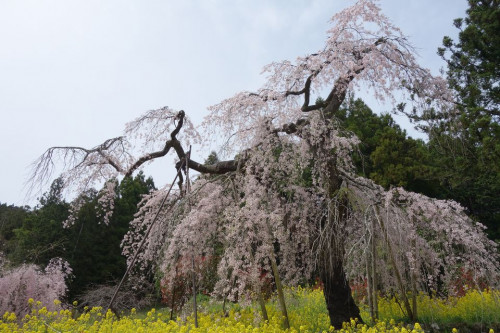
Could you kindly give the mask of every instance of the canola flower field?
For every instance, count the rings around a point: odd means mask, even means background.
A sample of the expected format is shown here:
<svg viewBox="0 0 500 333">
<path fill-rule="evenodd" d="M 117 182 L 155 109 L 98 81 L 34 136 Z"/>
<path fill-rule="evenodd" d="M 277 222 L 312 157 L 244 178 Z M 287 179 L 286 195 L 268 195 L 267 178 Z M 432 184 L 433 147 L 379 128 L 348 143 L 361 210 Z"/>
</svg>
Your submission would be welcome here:
<svg viewBox="0 0 500 333">
<path fill-rule="evenodd" d="M 138 312 L 134 309 L 118 318 L 109 310 L 106 314 L 101 307 L 86 309 L 80 314 L 74 309 L 61 309 L 57 311 L 49 311 L 38 302 L 30 300 L 31 313 L 22 318 L 18 318 L 12 313 L 5 313 L 0 319 L 0 332 L 161 332 L 254 332 L 288 332 L 292 333 L 319 332 L 368 332 L 418 333 L 426 331 L 427 327 L 445 332 L 468 332 L 473 328 L 478 331 L 493 333 L 500 327 L 500 291 L 469 291 L 464 297 L 441 299 L 420 295 L 418 299 L 420 323 L 411 324 L 405 323 L 405 318 L 395 298 L 381 298 L 379 307 L 380 319 L 372 324 L 368 314 L 364 308 L 361 315 L 366 324 L 361 324 L 353 320 L 337 330 L 330 326 L 322 291 L 303 288 L 289 288 L 286 297 L 291 328 L 287 330 L 282 329 L 282 319 L 275 300 L 266 305 L 270 321 L 263 321 L 257 307 L 252 305 L 244 307 L 237 304 L 232 305 L 225 317 L 222 313 L 221 305 L 210 301 L 202 302 L 198 316 L 199 327 L 195 327 L 193 317 L 178 318 L 172 321 L 168 309 L 151 309 L 146 312 Z M 455 325 L 459 329 L 448 326 Z"/>
</svg>

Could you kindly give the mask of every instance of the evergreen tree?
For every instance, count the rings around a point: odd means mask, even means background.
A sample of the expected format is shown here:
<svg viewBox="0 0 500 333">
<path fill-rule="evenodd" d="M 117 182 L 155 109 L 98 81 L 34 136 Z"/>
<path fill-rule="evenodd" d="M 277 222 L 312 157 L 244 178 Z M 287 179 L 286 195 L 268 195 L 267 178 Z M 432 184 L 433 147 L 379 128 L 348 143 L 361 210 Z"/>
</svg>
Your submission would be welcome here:
<svg viewBox="0 0 500 333">
<path fill-rule="evenodd" d="M 387 189 L 392 186 L 400 186 L 406 189 L 433 197 L 438 198 L 443 196 L 443 189 L 434 181 L 436 168 L 433 164 L 432 158 L 425 142 L 408 137 L 406 132 L 396 123 L 390 114 L 376 115 L 361 99 L 350 98 L 339 115 L 344 127 L 355 134 L 361 141 L 358 152 L 354 154 L 354 160 L 359 174 L 373 180 Z"/>
<path fill-rule="evenodd" d="M 454 24 L 460 30 L 458 42 L 444 36 L 443 47 L 438 49 L 438 53 L 446 60 L 449 86 L 456 92 L 457 112 L 453 117 L 438 117 L 433 119 L 433 124 L 429 129 L 431 149 L 439 161 L 441 182 L 447 190 L 446 197 L 459 201 L 474 216 L 487 226 L 489 235 L 496 239 L 500 238 L 500 81 L 500 0 L 470 0 L 466 18 L 455 19 Z"/>
<path fill-rule="evenodd" d="M 46 266 L 52 258 L 59 257 L 64 258 L 70 241 L 68 232 L 62 228 L 62 222 L 67 218 L 69 206 L 62 198 L 62 180 L 59 178 L 52 183 L 50 190 L 39 199 L 39 205 L 29 215 L 28 213 L 19 228 L 13 230 L 15 237 L 15 248 L 7 255 L 13 265 L 18 265 L 24 263 L 32 263 L 43 266 Z"/>
<path fill-rule="evenodd" d="M 72 248 L 67 253 L 67 259 L 73 268 L 74 279 L 70 285 L 70 297 L 76 297 L 87 289 L 100 284 L 112 283 L 120 279 L 126 269 L 126 259 L 121 253 L 120 244 L 137 209 L 137 205 L 143 194 L 149 193 L 155 187 L 152 178 L 146 178 L 142 172 L 133 178 L 128 176 L 117 186 L 114 212 L 108 225 L 100 219 L 97 207 L 98 193 L 94 191 L 88 193 L 85 203 L 79 211 L 74 225 L 70 227 Z"/>
<path fill-rule="evenodd" d="M 443 37 L 443 47 L 438 49 L 439 53 L 447 63 L 448 67 L 447 71 L 449 84 L 457 93 L 461 117 L 460 121 L 465 125 L 462 129 L 464 135 L 468 135 L 470 139 L 482 142 L 487 136 L 498 133 L 498 122 L 500 115 L 500 88 L 499 84 L 500 70 L 500 0 L 469 0 L 469 7 L 467 11 L 467 17 L 455 19 L 454 24 L 460 30 L 459 39 L 456 43 L 449 37 Z"/>
<path fill-rule="evenodd" d="M 31 212 L 23 208 L 0 205 L 0 250 L 4 252 L 12 265 L 16 266 L 25 263 L 31 263 L 43 266 L 47 265 L 52 258 L 60 257 L 69 262 L 73 270 L 73 277 L 69 283 L 69 297 L 74 298 L 93 285 L 102 284 L 113 282 L 121 277 L 126 268 L 125 258 L 121 254 L 120 244 L 137 209 L 137 205 L 143 195 L 155 188 L 152 178 L 146 178 L 142 172 L 135 177 L 127 177 L 117 186 L 114 212 L 109 225 L 104 224 L 99 214 L 98 204 L 99 194 L 96 190 L 89 190 L 76 199 L 81 201 L 81 207 L 74 221 L 74 225 L 69 228 L 64 228 L 64 223 L 69 217 L 70 205 L 62 199 L 61 191 L 62 187 L 62 182 L 59 178 L 54 181 L 49 192 L 45 194 L 40 198 L 38 206 Z"/>
<path fill-rule="evenodd" d="M 0 251 L 3 255 L 8 256 L 16 249 L 17 245 L 14 229 L 19 229 L 22 225 L 24 221 L 30 213 L 30 209 L 28 206 L 24 207 L 18 207 L 13 205 L 1 204 L 0 202 Z"/>
</svg>

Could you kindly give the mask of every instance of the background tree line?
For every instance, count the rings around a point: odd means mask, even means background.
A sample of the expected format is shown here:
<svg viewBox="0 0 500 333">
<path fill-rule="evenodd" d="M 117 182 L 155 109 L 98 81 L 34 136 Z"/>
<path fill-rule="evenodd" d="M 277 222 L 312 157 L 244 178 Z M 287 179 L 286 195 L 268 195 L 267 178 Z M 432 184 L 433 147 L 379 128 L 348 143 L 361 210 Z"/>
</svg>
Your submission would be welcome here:
<svg viewBox="0 0 500 333">
<path fill-rule="evenodd" d="M 124 179 L 117 188 L 117 198 L 113 215 L 108 226 L 99 220 L 96 205 L 98 198 L 98 191 L 90 191 L 85 194 L 83 207 L 79 212 L 74 225 L 70 228 L 63 228 L 63 222 L 68 218 L 70 205 L 61 195 L 61 185 L 60 180 L 54 180 L 50 190 L 41 197 L 37 206 L 32 209 L 28 207 L 9 206 L 5 204 L 0 204 L 0 250 L 5 256 L 10 266 L 16 266 L 26 263 L 33 263 L 45 267 L 51 258 L 59 257 L 67 261 L 73 269 L 73 276 L 69 281 L 69 299 L 75 299 L 84 291 L 97 285 L 113 283 L 121 277 L 126 268 L 125 258 L 121 254 L 120 243 L 128 229 L 128 224 L 132 219 L 142 195 L 147 193 L 154 188 L 153 180 L 140 173 L 136 177 Z"/>
</svg>

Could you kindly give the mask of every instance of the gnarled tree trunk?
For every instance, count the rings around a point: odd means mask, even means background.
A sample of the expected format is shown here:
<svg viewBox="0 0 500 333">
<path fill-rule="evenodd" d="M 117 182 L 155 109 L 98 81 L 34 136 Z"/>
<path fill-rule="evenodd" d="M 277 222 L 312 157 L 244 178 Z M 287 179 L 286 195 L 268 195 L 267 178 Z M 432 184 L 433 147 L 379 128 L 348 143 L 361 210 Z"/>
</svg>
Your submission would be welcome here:
<svg viewBox="0 0 500 333">
<path fill-rule="evenodd" d="M 352 296 L 350 287 L 345 274 L 342 261 L 336 261 L 332 266 L 320 268 L 320 278 L 324 286 L 324 295 L 330 319 L 331 325 L 338 329 L 342 327 L 342 323 L 348 321 L 352 318 L 360 318 L 360 311 L 358 307 L 355 303 Z"/>
<path fill-rule="evenodd" d="M 338 329 L 342 328 L 342 323 L 350 321 L 350 319 L 358 318 L 361 324 L 360 310 L 354 301 L 344 268 L 345 243 L 344 245 L 345 228 L 349 217 L 349 204 L 346 196 L 342 191 L 342 178 L 340 177 L 335 158 L 327 158 L 322 176 L 323 181 L 328 198 L 328 213 L 322 226 L 320 241 L 319 274 L 324 287 L 324 295 L 330 319 L 331 325 Z"/>
</svg>

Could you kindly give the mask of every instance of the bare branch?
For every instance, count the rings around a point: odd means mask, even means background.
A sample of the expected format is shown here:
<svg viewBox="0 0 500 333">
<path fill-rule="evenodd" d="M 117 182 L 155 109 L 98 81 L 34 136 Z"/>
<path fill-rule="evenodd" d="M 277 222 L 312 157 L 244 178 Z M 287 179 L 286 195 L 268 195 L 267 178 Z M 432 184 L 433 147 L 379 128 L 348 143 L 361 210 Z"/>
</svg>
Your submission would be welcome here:
<svg viewBox="0 0 500 333">
<path fill-rule="evenodd" d="M 41 187 L 47 183 L 50 179 L 57 163 L 62 162 L 62 166 L 64 170 L 69 173 L 77 173 L 87 168 L 94 168 L 94 174 L 102 173 L 103 168 L 110 167 L 117 173 L 123 173 L 123 169 L 120 163 L 120 159 L 128 155 L 125 148 L 126 139 L 123 137 L 116 137 L 107 140 L 101 144 L 91 149 L 75 146 L 58 146 L 47 149 L 32 165 L 32 169 L 31 176 L 27 182 L 28 193 L 32 193 L 35 187 Z"/>
</svg>

